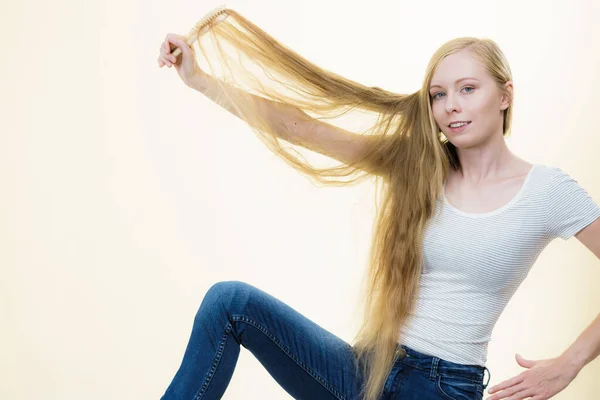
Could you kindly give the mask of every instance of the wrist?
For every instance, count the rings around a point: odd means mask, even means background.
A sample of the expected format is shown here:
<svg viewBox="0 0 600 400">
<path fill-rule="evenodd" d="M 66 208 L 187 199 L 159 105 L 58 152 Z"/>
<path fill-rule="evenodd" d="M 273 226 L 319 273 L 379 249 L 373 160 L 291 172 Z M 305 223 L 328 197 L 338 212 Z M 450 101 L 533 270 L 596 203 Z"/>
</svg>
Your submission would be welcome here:
<svg viewBox="0 0 600 400">
<path fill-rule="evenodd" d="M 207 85 L 208 76 L 206 73 L 202 72 L 197 72 L 190 78 L 185 82 L 187 86 L 202 92 L 206 87 Z"/>
<path fill-rule="evenodd" d="M 573 373 L 577 375 L 580 371 L 586 364 L 586 360 L 581 354 L 576 352 L 572 350 L 567 350 L 560 357 L 563 361 L 565 366 Z"/>
</svg>

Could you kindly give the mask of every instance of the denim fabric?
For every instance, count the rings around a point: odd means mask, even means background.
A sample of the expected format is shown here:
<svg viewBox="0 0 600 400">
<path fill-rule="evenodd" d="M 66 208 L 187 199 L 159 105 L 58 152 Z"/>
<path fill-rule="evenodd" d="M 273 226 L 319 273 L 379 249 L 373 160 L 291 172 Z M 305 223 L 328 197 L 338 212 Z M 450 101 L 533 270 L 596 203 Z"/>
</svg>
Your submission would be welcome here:
<svg viewBox="0 0 600 400">
<path fill-rule="evenodd" d="M 318 400 L 323 399 L 356 400 L 363 381 L 361 376 L 355 374 L 356 360 L 349 344 L 334 335 L 271 295 L 247 283 L 236 281 L 225 281 L 214 284 L 206 293 L 195 316 L 190 338 L 180 366 L 161 399 L 209 400 L 222 398 L 233 374 L 240 351 L 240 345 L 250 351 L 285 391 L 295 399 Z M 437 399 L 462 400 L 481 400 L 489 380 L 483 385 L 485 366 L 455 364 L 436 357 L 420 353 L 404 345 L 397 345 L 394 365 L 388 376 L 380 399 L 424 400 Z M 247 398 L 261 398 L 259 393 L 252 391 Z"/>
</svg>

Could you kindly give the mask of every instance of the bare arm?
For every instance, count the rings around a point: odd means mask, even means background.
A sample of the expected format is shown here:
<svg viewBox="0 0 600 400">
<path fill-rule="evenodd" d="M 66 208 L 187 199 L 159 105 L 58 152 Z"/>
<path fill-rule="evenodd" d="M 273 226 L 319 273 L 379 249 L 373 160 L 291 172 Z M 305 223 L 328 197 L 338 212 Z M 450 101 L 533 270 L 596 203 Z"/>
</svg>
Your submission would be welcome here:
<svg viewBox="0 0 600 400">
<path fill-rule="evenodd" d="M 301 110 L 291 105 L 270 100 L 233 87 L 221 81 L 238 99 L 247 99 L 258 105 L 257 109 L 262 120 L 270 123 L 273 129 L 281 139 L 333 158 L 349 165 L 361 154 L 370 138 L 365 136 L 354 133 L 312 118 Z M 235 109 L 220 93 L 221 89 L 216 83 L 216 78 L 206 74 L 200 74 L 187 85 L 202 93 L 233 114 L 242 119 Z"/>
</svg>

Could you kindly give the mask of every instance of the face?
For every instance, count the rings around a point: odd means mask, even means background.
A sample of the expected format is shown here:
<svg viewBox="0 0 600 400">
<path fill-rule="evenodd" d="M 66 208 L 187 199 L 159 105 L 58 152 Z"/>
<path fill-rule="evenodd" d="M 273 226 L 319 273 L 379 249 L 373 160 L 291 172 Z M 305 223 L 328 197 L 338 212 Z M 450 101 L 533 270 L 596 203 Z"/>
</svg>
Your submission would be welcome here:
<svg viewBox="0 0 600 400">
<path fill-rule="evenodd" d="M 495 135 L 502 135 L 503 112 L 510 104 L 509 98 L 500 91 L 496 82 L 487 71 L 484 65 L 464 50 L 448 56 L 440 63 L 434 73 L 429 90 L 433 114 L 438 126 L 447 138 L 458 148 L 471 147 L 486 141 Z M 466 121 L 468 125 L 454 129 L 449 126 L 453 121 Z M 512 82 L 508 81 L 505 86 L 512 94 Z"/>
</svg>

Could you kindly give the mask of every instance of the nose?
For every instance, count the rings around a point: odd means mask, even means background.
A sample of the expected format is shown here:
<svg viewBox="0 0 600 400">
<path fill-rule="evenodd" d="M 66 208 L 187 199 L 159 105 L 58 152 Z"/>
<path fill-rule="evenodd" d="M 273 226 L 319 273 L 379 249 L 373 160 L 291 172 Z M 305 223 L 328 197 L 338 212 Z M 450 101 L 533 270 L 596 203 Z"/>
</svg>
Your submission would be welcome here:
<svg viewBox="0 0 600 400">
<path fill-rule="evenodd" d="M 453 111 L 457 111 L 458 112 L 462 111 L 457 99 L 456 100 L 454 96 L 448 95 L 446 97 L 445 107 L 447 112 L 450 113 Z"/>
</svg>

